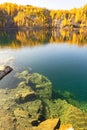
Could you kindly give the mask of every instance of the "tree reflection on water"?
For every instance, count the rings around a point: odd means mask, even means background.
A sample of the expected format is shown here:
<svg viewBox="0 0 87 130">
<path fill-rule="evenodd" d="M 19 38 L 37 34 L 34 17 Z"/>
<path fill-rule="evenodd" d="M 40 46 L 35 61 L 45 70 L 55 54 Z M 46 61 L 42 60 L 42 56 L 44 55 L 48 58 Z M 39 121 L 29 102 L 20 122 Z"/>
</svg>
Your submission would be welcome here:
<svg viewBox="0 0 87 130">
<path fill-rule="evenodd" d="M 56 29 L 58 30 L 28 30 L 22 31 L 24 30 L 16 31 L 15 30 L 6 32 L 4 31 L 0 31 L 0 47 L 2 48 L 9 47 L 13 49 L 21 48 L 25 46 L 27 47 L 27 46 L 31 47 L 35 46 L 42 45 L 50 43 L 53 44 L 51 43 L 61 44 L 63 43 L 72 44 L 70 45 L 74 44 L 80 46 L 85 46 L 87 43 L 87 30 L 81 30 L 83 29 L 71 31 L 72 30 L 60 30 Z"/>
</svg>

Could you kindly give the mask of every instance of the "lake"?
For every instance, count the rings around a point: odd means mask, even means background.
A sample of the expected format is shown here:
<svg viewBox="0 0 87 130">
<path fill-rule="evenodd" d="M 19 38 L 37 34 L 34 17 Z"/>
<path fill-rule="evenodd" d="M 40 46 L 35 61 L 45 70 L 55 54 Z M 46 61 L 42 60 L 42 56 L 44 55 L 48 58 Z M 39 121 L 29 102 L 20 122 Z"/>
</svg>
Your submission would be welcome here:
<svg viewBox="0 0 87 130">
<path fill-rule="evenodd" d="M 29 67 L 31 67 L 33 72 L 37 72 L 42 74 L 48 77 L 51 81 L 53 85 L 53 89 L 62 93 L 64 92 L 68 92 L 70 93 L 79 101 L 87 102 L 87 36 L 85 32 L 73 31 L 50 30 L 50 31 L 41 30 L 37 31 L 38 30 L 32 31 L 28 31 L 30 30 L 24 31 L 18 31 L 12 30 L 7 32 L 3 31 L 0 31 L 0 65 L 4 65 L 3 64 L 12 66 L 14 70 L 8 75 L 0 81 L 0 87 L 3 88 L 11 88 L 16 87 L 16 81 L 15 81 L 13 76 L 14 76 L 16 72 L 18 72 L 22 70 L 29 69 Z"/>
</svg>

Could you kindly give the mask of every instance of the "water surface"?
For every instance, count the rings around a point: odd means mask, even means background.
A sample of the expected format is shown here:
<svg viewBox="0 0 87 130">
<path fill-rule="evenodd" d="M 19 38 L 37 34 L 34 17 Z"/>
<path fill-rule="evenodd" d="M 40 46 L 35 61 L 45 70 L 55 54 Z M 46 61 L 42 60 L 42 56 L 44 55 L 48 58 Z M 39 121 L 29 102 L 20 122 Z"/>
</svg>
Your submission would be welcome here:
<svg viewBox="0 0 87 130">
<path fill-rule="evenodd" d="M 58 90 L 62 92 L 67 91 L 71 93 L 80 101 L 82 101 L 87 102 L 87 45 L 86 47 L 87 42 L 87 38 L 86 34 L 82 35 L 81 33 L 77 32 L 68 32 L 50 31 L 46 31 L 40 30 L 42 31 L 25 31 L 27 32 L 20 31 L 16 33 L 13 30 L 13 34 L 11 31 L 11 34 L 6 32 L 0 32 L 0 65 L 4 64 L 12 66 L 15 70 L 12 72 L 0 81 L 0 87 L 4 88 L 6 87 L 11 88 L 16 87 L 16 82 L 18 82 L 14 78 L 15 73 L 25 69 L 29 69 L 29 67 L 31 67 L 33 72 L 37 72 L 42 74 L 46 76 L 51 80 L 53 85 L 53 89 Z"/>
</svg>

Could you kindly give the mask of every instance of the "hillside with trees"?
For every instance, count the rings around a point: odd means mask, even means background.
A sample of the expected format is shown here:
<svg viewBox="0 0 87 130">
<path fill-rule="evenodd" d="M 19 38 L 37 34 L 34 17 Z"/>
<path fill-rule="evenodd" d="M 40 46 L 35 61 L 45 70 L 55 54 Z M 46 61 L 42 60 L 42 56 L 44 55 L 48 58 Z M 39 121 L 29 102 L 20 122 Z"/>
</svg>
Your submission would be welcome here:
<svg viewBox="0 0 87 130">
<path fill-rule="evenodd" d="M 69 29 L 73 29 L 86 28 L 87 30 L 87 5 L 86 5 L 82 8 L 80 8 L 76 9 L 76 8 L 69 10 L 49 10 L 44 8 L 40 8 L 29 5 L 24 6 L 20 5 L 19 6 L 15 4 L 7 3 L 5 3 L 0 5 L 0 28 L 21 28 L 19 29 L 26 28 L 32 29 L 43 28 L 58 28 Z"/>
<path fill-rule="evenodd" d="M 5 22 L 4 26 L 1 24 L 2 27 L 7 27 L 8 24 L 8 27 L 14 27 L 16 26 L 20 28 L 25 28 L 23 27 L 30 28 L 34 28 L 51 27 L 51 20 L 50 11 L 48 10 L 47 9 L 34 7 L 29 5 L 25 6 L 19 6 L 15 4 L 7 3 L 0 5 L 1 14 L 4 20 L 4 24 Z M 0 20 L 1 22 L 1 18 Z"/>
<path fill-rule="evenodd" d="M 52 10 L 50 11 L 50 15 L 52 19 L 52 26 L 58 28 L 56 27 L 65 28 L 69 28 L 67 27 L 72 28 L 82 28 L 87 27 L 87 5 L 86 5 L 82 8 L 77 8 L 76 10 L 76 8 L 69 10 Z"/>
</svg>

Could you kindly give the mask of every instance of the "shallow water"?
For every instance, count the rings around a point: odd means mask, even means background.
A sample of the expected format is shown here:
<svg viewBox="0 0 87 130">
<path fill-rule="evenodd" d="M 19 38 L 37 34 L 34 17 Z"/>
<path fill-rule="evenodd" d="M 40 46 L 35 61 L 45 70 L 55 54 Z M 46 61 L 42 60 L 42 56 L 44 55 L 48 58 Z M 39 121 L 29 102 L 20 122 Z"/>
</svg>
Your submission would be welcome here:
<svg viewBox="0 0 87 130">
<path fill-rule="evenodd" d="M 4 64 L 12 66 L 15 70 L 12 72 L 0 81 L 0 87 L 5 88 L 7 87 L 10 88 L 16 87 L 17 83 L 16 79 L 14 77 L 15 73 L 25 69 L 29 69 L 29 67 L 31 67 L 33 72 L 37 72 L 42 74 L 48 77 L 51 81 L 53 85 L 53 89 L 62 91 L 63 92 L 67 91 L 74 95 L 79 101 L 82 101 L 87 102 L 87 45 L 86 47 L 87 41 L 87 37 L 85 34 L 83 35 L 79 33 L 75 32 L 72 33 L 67 35 L 67 33 L 55 31 L 50 32 L 42 31 L 28 31 L 24 32 L 20 31 L 16 33 L 13 32 L 13 35 L 8 33 L 0 32 L 1 36 L 0 37 L 0 65 Z"/>
</svg>

